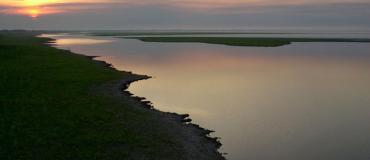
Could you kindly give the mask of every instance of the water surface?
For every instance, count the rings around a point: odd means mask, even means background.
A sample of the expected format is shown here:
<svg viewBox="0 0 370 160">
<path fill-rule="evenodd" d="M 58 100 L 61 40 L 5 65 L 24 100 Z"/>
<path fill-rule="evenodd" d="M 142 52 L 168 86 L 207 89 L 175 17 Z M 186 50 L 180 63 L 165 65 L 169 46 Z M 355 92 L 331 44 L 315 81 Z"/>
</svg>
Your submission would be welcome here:
<svg viewBox="0 0 370 160">
<path fill-rule="evenodd" d="M 212 135 L 222 138 L 223 147 L 221 151 L 228 153 L 227 158 L 234 160 L 274 160 L 278 159 L 293 160 L 366 160 L 370 159 L 370 79 L 370 45 L 363 43 L 295 43 L 291 45 L 273 48 L 239 47 L 192 43 L 147 43 L 132 39 L 121 39 L 117 38 L 74 35 L 60 35 L 56 36 L 58 48 L 71 49 L 75 53 L 104 57 L 98 58 L 113 64 L 118 70 L 128 70 L 136 73 L 150 75 L 154 78 L 132 84 L 129 90 L 135 94 L 150 99 L 159 110 L 181 113 L 189 113 L 194 122 L 206 128 L 217 131 Z"/>
</svg>

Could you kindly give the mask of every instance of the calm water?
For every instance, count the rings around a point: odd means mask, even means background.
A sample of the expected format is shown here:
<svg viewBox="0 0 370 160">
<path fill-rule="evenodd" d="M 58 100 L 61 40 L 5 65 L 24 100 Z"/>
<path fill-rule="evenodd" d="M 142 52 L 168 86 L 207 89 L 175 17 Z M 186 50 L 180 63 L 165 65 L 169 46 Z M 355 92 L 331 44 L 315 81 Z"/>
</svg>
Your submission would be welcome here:
<svg viewBox="0 0 370 160">
<path fill-rule="evenodd" d="M 136 73 L 154 76 L 151 80 L 137 82 L 130 87 L 130 91 L 137 95 L 146 97 L 154 103 L 159 110 L 183 113 L 189 113 L 194 121 L 202 126 L 217 131 L 213 136 L 221 137 L 223 145 L 222 152 L 228 153 L 227 158 L 234 160 L 345 160 L 370 160 L 370 44 L 360 43 L 296 43 L 286 46 L 274 48 L 236 47 L 217 45 L 190 43 L 147 43 L 131 39 L 120 39 L 105 37 L 98 37 L 75 35 L 52 36 L 57 39 L 57 43 L 60 48 L 69 49 L 80 54 L 104 56 L 99 59 L 105 60 L 121 70 L 130 70 Z"/>
</svg>

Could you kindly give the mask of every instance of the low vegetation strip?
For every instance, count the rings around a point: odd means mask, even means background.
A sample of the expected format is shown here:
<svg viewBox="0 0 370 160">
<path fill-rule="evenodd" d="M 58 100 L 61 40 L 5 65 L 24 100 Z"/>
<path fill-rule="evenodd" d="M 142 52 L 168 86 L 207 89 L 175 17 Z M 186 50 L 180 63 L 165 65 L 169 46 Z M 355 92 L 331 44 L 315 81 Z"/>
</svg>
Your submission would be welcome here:
<svg viewBox="0 0 370 160">
<path fill-rule="evenodd" d="M 95 32 L 86 33 L 89 35 L 96 36 L 171 36 L 196 35 L 238 35 L 242 34 L 246 35 L 259 34 L 264 34 L 262 35 L 269 34 L 282 34 L 286 35 L 293 34 L 297 34 L 297 33 L 269 32 L 243 32 L 223 31 L 213 31 L 215 32 L 207 31 L 193 31 L 191 32 L 187 31 L 179 32 L 174 32 L 166 31 L 168 32 L 162 31 L 141 31 L 121 32 Z M 304 33 L 299 33 L 302 34 L 306 34 Z"/>
<path fill-rule="evenodd" d="M 334 38 L 250 38 L 230 37 L 122 37 L 125 38 L 137 39 L 146 42 L 156 42 L 179 43 L 191 43 L 193 42 L 198 43 L 219 44 L 233 46 L 242 46 L 263 47 L 276 47 L 290 44 L 293 42 L 359 42 L 370 43 L 370 39 L 366 39 Z"/>
<path fill-rule="evenodd" d="M 25 32 L 14 33 L 10 32 L 0 32 L 0 143 L 0 160 L 29 160 L 52 159 L 65 160 L 80 159 L 107 159 L 111 160 L 126 159 L 187 159 L 184 147 L 180 142 L 181 138 L 175 136 L 171 131 L 171 126 L 167 126 L 158 116 L 144 109 L 138 109 L 127 95 L 123 102 L 107 93 L 100 92 L 99 86 L 103 86 L 108 82 L 114 82 L 124 79 L 132 81 L 142 79 L 146 77 L 114 70 L 85 56 L 74 54 L 65 50 L 60 50 L 44 44 L 51 40 L 35 37 L 33 33 Z"/>
</svg>

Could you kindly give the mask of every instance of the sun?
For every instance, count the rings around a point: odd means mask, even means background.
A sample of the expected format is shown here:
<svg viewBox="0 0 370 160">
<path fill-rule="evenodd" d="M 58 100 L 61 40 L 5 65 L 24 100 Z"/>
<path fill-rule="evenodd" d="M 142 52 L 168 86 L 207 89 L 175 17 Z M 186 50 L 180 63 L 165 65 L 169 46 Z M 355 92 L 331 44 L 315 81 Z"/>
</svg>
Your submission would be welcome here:
<svg viewBox="0 0 370 160">
<path fill-rule="evenodd" d="M 43 15 L 47 15 L 52 14 L 61 13 L 62 11 L 55 8 L 43 7 L 24 7 L 26 8 L 21 8 L 17 10 L 13 11 L 11 11 L 11 14 L 14 14 L 25 15 L 32 18 L 32 19 L 36 19 L 41 16 Z"/>
<path fill-rule="evenodd" d="M 35 8 L 34 9 L 30 9 L 27 11 L 29 16 L 30 16 L 30 17 L 35 19 L 36 18 L 40 15 L 40 10 Z"/>
<path fill-rule="evenodd" d="M 13 11 L 17 14 L 24 15 L 26 15 L 34 19 L 38 18 L 42 13 L 43 15 L 43 10 L 41 8 L 33 7 L 31 8 L 22 8 L 15 11 Z"/>
</svg>

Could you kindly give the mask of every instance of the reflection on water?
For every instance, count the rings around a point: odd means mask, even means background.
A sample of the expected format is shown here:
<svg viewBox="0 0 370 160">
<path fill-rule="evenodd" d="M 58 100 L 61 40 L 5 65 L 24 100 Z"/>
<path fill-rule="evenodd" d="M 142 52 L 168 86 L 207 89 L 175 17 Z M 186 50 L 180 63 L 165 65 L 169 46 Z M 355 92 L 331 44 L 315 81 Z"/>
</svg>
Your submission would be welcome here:
<svg viewBox="0 0 370 160">
<path fill-rule="evenodd" d="M 90 55 L 102 55 L 101 59 L 108 61 L 120 70 L 131 70 L 137 73 L 153 75 L 153 79 L 136 83 L 130 87 L 130 91 L 137 95 L 146 97 L 154 103 L 159 110 L 183 113 L 190 113 L 193 120 L 197 123 L 207 128 L 216 130 L 215 136 L 221 137 L 224 145 L 222 151 L 229 153 L 228 158 L 232 160 L 274 160 L 279 159 L 298 160 L 368 160 L 370 156 L 370 101 L 370 45 L 353 43 L 295 43 L 291 45 L 275 48 L 261 48 L 237 47 L 203 44 L 176 44 L 146 43 L 131 39 L 119 39 L 70 35 L 57 37 L 59 43 L 63 38 L 72 39 L 88 38 L 94 40 L 110 42 L 90 45 L 58 43 L 61 48 L 68 48 L 75 52 Z"/>
<path fill-rule="evenodd" d="M 95 44 L 108 43 L 114 41 L 112 40 L 104 40 L 96 39 L 80 38 L 64 38 L 62 39 L 56 39 L 56 42 L 55 43 L 59 45 L 90 45 Z"/>
</svg>

